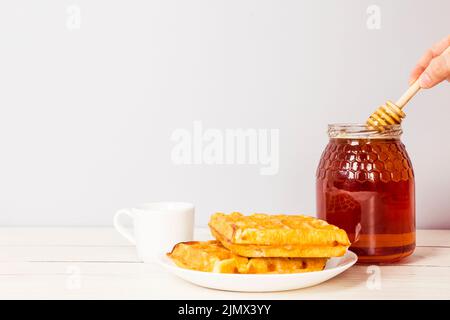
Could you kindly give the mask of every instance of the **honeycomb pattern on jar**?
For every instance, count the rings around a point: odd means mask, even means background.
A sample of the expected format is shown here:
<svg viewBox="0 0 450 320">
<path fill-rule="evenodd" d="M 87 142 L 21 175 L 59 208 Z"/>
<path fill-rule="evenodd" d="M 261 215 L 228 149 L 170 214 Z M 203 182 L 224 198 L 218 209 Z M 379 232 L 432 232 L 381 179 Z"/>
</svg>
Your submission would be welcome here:
<svg viewBox="0 0 450 320">
<path fill-rule="evenodd" d="M 386 142 L 373 144 L 369 143 L 354 143 L 358 140 L 352 140 L 352 143 L 340 143 L 330 142 L 327 146 L 322 155 L 316 174 L 317 179 L 354 180 L 362 182 L 373 181 L 392 182 L 406 181 L 414 178 L 414 174 L 411 162 L 408 156 L 404 145 L 399 141 Z"/>
</svg>

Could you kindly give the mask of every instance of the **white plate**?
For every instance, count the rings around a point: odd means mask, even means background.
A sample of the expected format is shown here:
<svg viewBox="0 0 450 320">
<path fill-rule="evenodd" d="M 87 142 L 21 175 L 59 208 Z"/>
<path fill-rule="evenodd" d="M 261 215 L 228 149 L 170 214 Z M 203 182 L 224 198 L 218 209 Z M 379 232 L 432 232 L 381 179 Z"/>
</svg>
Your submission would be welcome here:
<svg viewBox="0 0 450 320">
<path fill-rule="evenodd" d="M 325 270 L 305 273 L 277 274 L 226 274 L 205 272 L 197 271 L 181 268 L 175 265 L 173 261 L 165 255 L 160 255 L 157 260 L 160 265 L 175 275 L 187 281 L 200 286 L 209 288 L 229 291 L 252 292 L 264 292 L 283 291 L 304 288 L 316 285 L 326 281 L 341 273 L 356 263 L 358 257 L 353 252 L 348 251 L 343 257 L 333 258 L 329 259 L 324 269 Z"/>
</svg>

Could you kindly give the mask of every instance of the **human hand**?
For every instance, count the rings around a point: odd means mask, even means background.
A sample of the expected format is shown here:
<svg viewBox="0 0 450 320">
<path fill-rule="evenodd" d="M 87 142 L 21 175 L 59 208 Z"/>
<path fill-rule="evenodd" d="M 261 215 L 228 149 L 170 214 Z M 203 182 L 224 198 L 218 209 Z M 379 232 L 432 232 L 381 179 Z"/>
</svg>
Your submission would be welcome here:
<svg viewBox="0 0 450 320">
<path fill-rule="evenodd" d="M 446 37 L 438 42 L 422 56 L 415 68 L 413 70 L 410 77 L 410 85 L 419 78 L 419 84 L 421 88 L 430 88 L 445 80 L 450 81 L 450 34 Z"/>
</svg>

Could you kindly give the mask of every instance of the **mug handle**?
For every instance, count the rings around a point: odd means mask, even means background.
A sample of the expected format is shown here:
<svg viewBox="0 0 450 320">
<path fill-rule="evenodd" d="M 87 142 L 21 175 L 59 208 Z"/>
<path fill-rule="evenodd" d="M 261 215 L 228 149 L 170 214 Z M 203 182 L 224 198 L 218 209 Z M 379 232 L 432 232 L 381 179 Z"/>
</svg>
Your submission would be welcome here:
<svg viewBox="0 0 450 320">
<path fill-rule="evenodd" d="M 117 231 L 130 242 L 134 245 L 136 245 L 136 241 L 134 235 L 127 229 L 129 228 L 124 227 L 121 221 L 121 215 L 125 215 L 129 216 L 132 220 L 136 217 L 135 216 L 129 209 L 122 209 L 115 213 L 115 215 L 113 221 L 114 226 Z"/>
</svg>

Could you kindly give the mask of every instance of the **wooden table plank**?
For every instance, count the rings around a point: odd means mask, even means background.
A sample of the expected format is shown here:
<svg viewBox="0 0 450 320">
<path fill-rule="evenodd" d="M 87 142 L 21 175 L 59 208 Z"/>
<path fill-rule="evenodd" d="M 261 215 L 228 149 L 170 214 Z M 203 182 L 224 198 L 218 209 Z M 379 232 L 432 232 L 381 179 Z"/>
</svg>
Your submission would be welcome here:
<svg viewBox="0 0 450 320">
<path fill-rule="evenodd" d="M 46 228 L 24 228 L 19 227 L 15 228 L 0 228 L 0 246 L 94 246 L 132 246 L 116 231 L 110 227 L 78 228 L 74 227 L 68 228 L 60 228 L 56 227 Z"/>
<path fill-rule="evenodd" d="M 32 275 L 28 274 L 6 275 L 0 276 L 0 298 L 58 298 L 66 299 L 73 298 L 96 299 L 243 299 L 374 299 L 391 299 L 395 298 L 412 299 L 449 299 L 450 270 L 446 267 L 436 267 L 430 272 L 429 267 L 385 267 L 381 268 L 380 280 L 381 288 L 370 286 L 370 277 L 365 266 L 356 266 L 337 277 L 323 284 L 309 288 L 284 292 L 270 293 L 251 293 L 225 292 L 198 287 L 175 277 L 162 270 L 158 271 L 148 269 L 142 264 L 113 265 L 115 264 L 79 265 L 62 263 L 54 274 L 49 274 Z M 76 271 L 76 266 L 80 267 L 80 274 Z"/>
<path fill-rule="evenodd" d="M 429 246 L 446 247 L 450 247 L 450 230 L 418 230 L 416 235 L 417 239 L 416 240 L 417 246 Z"/>
<path fill-rule="evenodd" d="M 132 245 L 117 232 L 114 228 L 108 227 L 82 227 L 60 228 L 56 227 L 46 228 L 29 228 L 16 227 L 12 228 L 0 228 L 0 247 L 9 246 L 88 246 L 116 246 L 132 247 Z M 209 230 L 205 228 L 199 228 L 195 230 L 195 239 L 201 239 L 210 238 Z"/>
<path fill-rule="evenodd" d="M 102 299 L 190 299 L 381 299 L 401 298 L 406 299 L 450 299 L 450 230 L 426 230 L 418 231 L 418 248 L 413 256 L 396 265 L 375 267 L 379 274 L 381 288 L 373 287 L 371 269 L 361 265 L 355 266 L 339 276 L 323 284 L 306 289 L 274 293 L 243 293 L 216 291 L 195 286 L 173 276 L 154 264 L 145 264 L 138 262 L 135 249 L 111 228 L 0 228 L 0 298 L 7 299 L 17 298 Z M 206 239 L 210 237 L 208 229 L 199 229 L 196 233 L 195 239 Z"/>
<path fill-rule="evenodd" d="M 126 240 L 111 227 L 98 227 L 90 228 L 84 227 L 76 228 L 58 228 L 54 227 L 50 228 L 0 228 L 0 246 L 37 246 L 89 246 L 93 245 L 98 246 L 132 246 Z M 417 246 L 435 246 L 450 247 L 450 230 L 417 230 Z M 208 228 L 197 228 L 195 238 L 198 239 L 204 239 L 211 238 Z"/>
<path fill-rule="evenodd" d="M 135 263 L 139 262 L 136 252 L 135 247 L 117 246 L 36 246 L 29 247 L 27 246 L 6 246 L 1 248 L 0 253 L 0 275 L 1 273 L 1 263 L 8 262 L 86 262 L 106 262 Z M 413 255 L 394 265 L 397 266 L 405 265 L 416 266 L 450 266 L 450 248 L 442 247 L 417 247 Z"/>
</svg>

